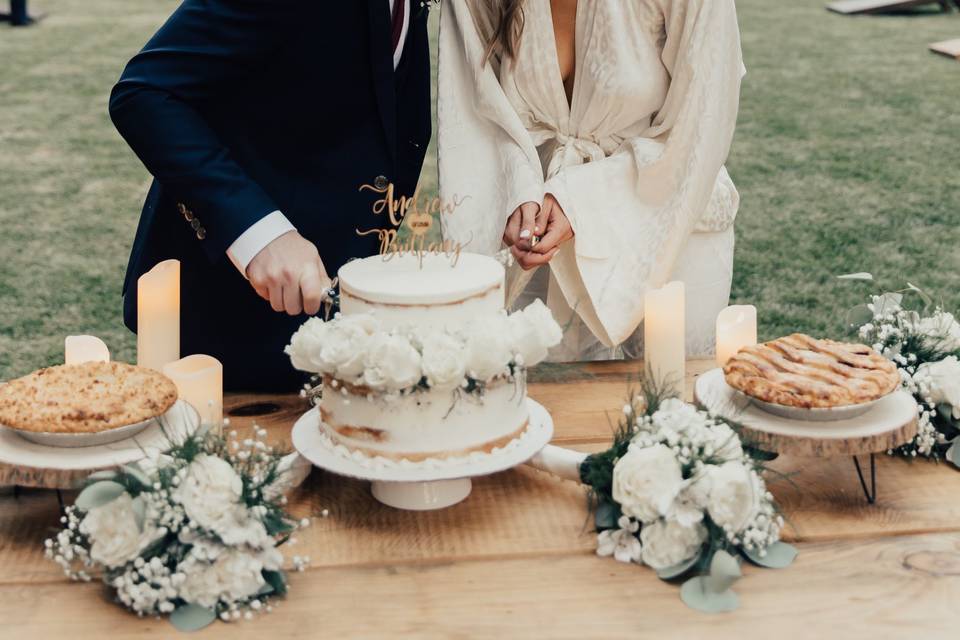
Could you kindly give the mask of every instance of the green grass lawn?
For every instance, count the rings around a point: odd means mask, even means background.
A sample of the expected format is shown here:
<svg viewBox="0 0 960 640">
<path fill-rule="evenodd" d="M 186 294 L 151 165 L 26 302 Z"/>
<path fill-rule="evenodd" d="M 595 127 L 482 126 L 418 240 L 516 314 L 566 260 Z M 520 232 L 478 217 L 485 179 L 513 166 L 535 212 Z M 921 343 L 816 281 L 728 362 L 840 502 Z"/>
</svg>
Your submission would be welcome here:
<svg viewBox="0 0 960 640">
<path fill-rule="evenodd" d="M 734 298 L 758 305 L 764 338 L 795 330 L 834 335 L 842 331 L 842 312 L 857 302 L 866 289 L 834 281 L 835 273 L 868 270 L 896 285 L 907 279 L 942 296 L 949 307 L 960 307 L 960 143 L 960 64 L 926 52 L 927 43 L 960 36 L 960 15 L 923 14 L 910 16 L 849 18 L 826 13 L 822 0 L 739 0 L 747 74 L 744 86 L 739 128 L 728 166 L 742 193 Z M 106 112 L 107 96 L 123 65 L 178 3 L 174 0 L 33 0 L 33 9 L 50 14 L 38 27 L 0 31 L 0 380 L 61 360 L 64 335 L 89 332 L 104 337 L 118 359 L 134 359 L 134 339 L 122 325 L 120 287 L 127 254 L 149 177 L 113 129 Z M 430 190 L 436 188 L 435 161 L 429 160 L 424 179 Z"/>
</svg>

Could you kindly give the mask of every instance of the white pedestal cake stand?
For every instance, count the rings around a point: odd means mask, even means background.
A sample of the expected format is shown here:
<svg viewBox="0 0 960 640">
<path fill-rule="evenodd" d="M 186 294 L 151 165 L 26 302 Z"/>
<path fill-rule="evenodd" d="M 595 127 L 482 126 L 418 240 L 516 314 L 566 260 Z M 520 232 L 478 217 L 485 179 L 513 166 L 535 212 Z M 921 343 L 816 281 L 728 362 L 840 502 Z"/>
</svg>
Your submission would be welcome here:
<svg viewBox="0 0 960 640">
<path fill-rule="evenodd" d="M 429 459 L 423 462 L 395 461 L 365 456 L 335 444 L 324 431 L 317 407 L 302 416 L 293 427 L 292 436 L 293 445 L 302 456 L 318 467 L 339 475 L 372 481 L 372 495 L 382 503 L 395 508 L 407 510 L 433 510 L 451 506 L 465 499 L 470 493 L 472 486 L 471 478 L 493 474 L 525 463 L 547 445 L 553 434 L 552 419 L 544 407 L 527 398 L 529 409 L 529 425 L 524 434 L 501 449 L 495 449 L 490 453 L 476 453 L 463 458 L 449 459 Z"/>
</svg>

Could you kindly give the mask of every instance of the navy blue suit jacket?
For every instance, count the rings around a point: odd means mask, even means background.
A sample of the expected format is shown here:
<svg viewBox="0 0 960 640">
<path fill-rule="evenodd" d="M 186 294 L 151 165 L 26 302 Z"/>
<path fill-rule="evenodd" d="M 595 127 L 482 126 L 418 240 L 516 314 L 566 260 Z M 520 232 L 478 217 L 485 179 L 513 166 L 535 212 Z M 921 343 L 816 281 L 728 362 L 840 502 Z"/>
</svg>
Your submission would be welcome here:
<svg viewBox="0 0 960 640">
<path fill-rule="evenodd" d="M 385 225 L 370 209 L 378 195 L 358 188 L 384 178 L 395 184 L 398 196 L 414 192 L 431 132 L 430 84 L 427 11 L 414 0 L 401 64 L 394 70 L 389 0 L 186 0 L 139 53 L 130 61 L 110 97 L 110 114 L 119 131 L 155 179 L 146 199 L 123 286 L 125 323 L 136 332 L 136 279 L 164 258 L 181 260 L 181 353 L 209 353 L 224 362 L 226 388 L 251 390 L 296 389 L 303 377 L 294 372 L 282 350 L 304 317 L 293 318 L 273 311 L 229 261 L 225 251 L 252 223 L 279 209 L 318 250 L 331 276 L 347 260 L 377 252 L 375 235 L 359 237 L 354 230 Z"/>
</svg>

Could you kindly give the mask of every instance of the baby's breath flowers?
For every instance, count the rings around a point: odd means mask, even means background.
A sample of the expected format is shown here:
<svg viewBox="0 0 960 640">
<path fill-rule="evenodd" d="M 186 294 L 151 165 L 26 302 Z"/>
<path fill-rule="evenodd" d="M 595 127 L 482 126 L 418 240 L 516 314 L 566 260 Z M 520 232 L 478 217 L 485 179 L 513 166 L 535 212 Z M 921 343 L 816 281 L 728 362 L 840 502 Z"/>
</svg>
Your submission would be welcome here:
<svg viewBox="0 0 960 640">
<path fill-rule="evenodd" d="M 742 556 L 759 565 L 778 568 L 789 565 L 797 551 L 780 541 L 780 531 L 784 523 L 761 474 L 763 470 L 756 451 L 743 445 L 733 426 L 676 398 L 663 398 L 649 388 L 623 406 L 623 416 L 612 448 L 587 457 L 580 467 L 582 481 L 590 487 L 598 535 L 597 554 L 612 557 L 621 562 L 647 565 L 665 580 L 691 574 L 680 594 L 689 606 L 704 610 L 717 610 L 737 601 L 727 587 L 739 574 L 737 557 Z"/>
<path fill-rule="evenodd" d="M 904 291 L 872 295 L 869 302 L 850 311 L 850 322 L 860 339 L 897 365 L 901 378 L 902 388 L 913 395 L 918 405 L 918 431 L 914 440 L 888 452 L 893 455 L 915 458 L 944 459 L 960 467 L 960 447 L 954 445 L 960 432 L 960 324 L 953 314 L 932 303 L 932 298 L 915 286 L 910 285 Z M 907 305 L 906 293 L 919 302 L 914 309 Z M 873 280 L 869 274 L 856 274 L 863 277 L 845 279 Z"/>
<path fill-rule="evenodd" d="M 266 442 L 267 430 L 254 426 L 253 437 L 241 439 L 234 429 L 225 437 L 206 431 L 188 438 L 158 458 L 93 475 L 73 506 L 65 508 L 61 532 L 44 542 L 46 557 L 59 565 L 70 579 L 89 582 L 96 573 L 115 591 L 117 600 L 139 616 L 168 615 L 177 628 L 195 630 L 217 619 L 234 622 L 272 611 L 271 598 L 286 593 L 287 583 L 283 557 L 278 548 L 297 530 L 308 527 L 310 519 L 295 520 L 285 511 L 286 497 L 281 493 L 287 485 L 282 454 Z M 309 565 L 309 556 L 294 556 L 290 567 L 301 572 Z"/>
</svg>

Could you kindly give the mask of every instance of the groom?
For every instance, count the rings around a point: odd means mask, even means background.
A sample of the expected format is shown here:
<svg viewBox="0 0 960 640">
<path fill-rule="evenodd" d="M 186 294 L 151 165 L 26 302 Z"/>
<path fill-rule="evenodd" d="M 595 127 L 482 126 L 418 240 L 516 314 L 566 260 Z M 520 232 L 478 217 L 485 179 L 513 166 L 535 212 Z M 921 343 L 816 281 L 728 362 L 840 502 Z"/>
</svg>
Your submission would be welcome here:
<svg viewBox="0 0 960 640">
<path fill-rule="evenodd" d="M 181 353 L 207 353 L 223 361 L 226 388 L 252 390 L 294 389 L 302 381 L 282 351 L 305 316 L 317 313 L 331 277 L 345 261 L 377 252 L 375 236 L 358 237 L 356 227 L 370 228 L 372 203 L 382 195 L 358 187 L 370 183 L 380 190 L 393 182 L 397 197 L 414 193 L 431 131 L 430 85 L 427 14 L 419 0 L 186 0 L 126 68 L 110 97 L 110 114 L 118 130 L 155 178 L 146 199 L 123 286 L 125 323 L 136 332 L 137 278 L 160 261 L 173 257 L 181 261 Z"/>
</svg>

